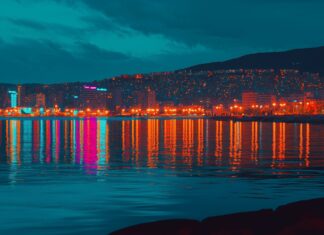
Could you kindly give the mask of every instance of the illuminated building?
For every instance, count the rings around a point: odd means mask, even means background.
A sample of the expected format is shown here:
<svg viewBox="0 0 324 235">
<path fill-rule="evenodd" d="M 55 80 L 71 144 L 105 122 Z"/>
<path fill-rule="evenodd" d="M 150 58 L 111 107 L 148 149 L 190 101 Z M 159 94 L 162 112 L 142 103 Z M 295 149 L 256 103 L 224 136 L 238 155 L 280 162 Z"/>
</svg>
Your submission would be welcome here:
<svg viewBox="0 0 324 235">
<path fill-rule="evenodd" d="M 110 110 L 119 111 L 121 108 L 123 104 L 122 93 L 123 92 L 119 89 L 114 89 L 111 93 L 110 101 L 109 106 Z"/>
<path fill-rule="evenodd" d="M 272 103 L 276 102 L 276 98 L 273 94 L 269 93 L 248 92 L 247 92 L 243 92 L 242 95 L 242 106 L 245 108 L 250 108 L 256 105 L 262 105 L 264 106 L 274 104 Z"/>
<path fill-rule="evenodd" d="M 147 94 L 146 100 L 147 98 L 146 102 L 147 100 L 147 108 L 154 107 L 158 106 L 157 105 L 156 96 L 156 92 L 154 91 L 150 88 L 148 88 L 147 92 L 146 96 Z"/>
<path fill-rule="evenodd" d="M 136 106 L 143 108 L 141 109 L 155 108 L 158 106 L 156 98 L 156 92 L 154 91 L 150 88 L 149 88 L 144 91 L 145 92 L 140 91 L 136 91 L 135 94 L 135 100 Z"/>
<path fill-rule="evenodd" d="M 10 107 L 12 108 L 16 108 L 17 106 L 17 92 L 15 91 L 9 90 L 8 92 L 10 96 Z"/>
<path fill-rule="evenodd" d="M 144 92 L 140 91 L 136 91 L 132 94 L 134 94 L 134 103 L 133 105 L 138 108 L 144 108 L 144 104 L 145 98 Z"/>
<path fill-rule="evenodd" d="M 17 104 L 19 107 L 22 106 L 22 96 L 23 90 L 22 92 L 23 88 L 21 85 L 18 85 L 17 88 Z"/>
<path fill-rule="evenodd" d="M 79 104 L 81 108 L 89 108 L 102 109 L 106 109 L 107 105 L 107 89 L 105 88 L 100 88 L 95 86 L 91 86 L 85 85 L 81 87 L 79 98 Z"/>
<path fill-rule="evenodd" d="M 252 106 L 257 104 L 258 100 L 258 93 L 256 92 L 249 91 L 247 92 L 243 92 L 242 95 L 242 104 L 244 108 L 247 108 L 252 107 Z"/>
<path fill-rule="evenodd" d="M 225 113 L 224 106 L 222 105 L 215 105 L 217 106 L 213 106 L 212 109 L 212 115 L 215 116 L 220 116 L 225 115 Z"/>
<path fill-rule="evenodd" d="M 288 102 L 297 102 L 304 101 L 304 94 L 302 93 L 292 93 L 288 95 L 283 98 Z"/>
<path fill-rule="evenodd" d="M 35 99 L 36 99 L 35 102 L 35 106 L 39 108 L 47 106 L 46 105 L 46 99 L 45 94 L 41 93 L 37 93 Z"/>
<path fill-rule="evenodd" d="M 276 97 L 274 95 L 267 93 L 258 93 L 257 98 L 257 104 L 262 105 L 270 105 L 276 102 Z"/>
</svg>

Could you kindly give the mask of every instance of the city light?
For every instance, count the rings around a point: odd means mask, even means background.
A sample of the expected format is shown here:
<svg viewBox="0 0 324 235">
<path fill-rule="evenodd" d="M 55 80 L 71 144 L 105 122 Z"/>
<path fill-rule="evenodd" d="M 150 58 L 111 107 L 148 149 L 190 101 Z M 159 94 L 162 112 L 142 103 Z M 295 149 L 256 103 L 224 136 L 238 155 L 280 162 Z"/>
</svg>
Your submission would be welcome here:
<svg viewBox="0 0 324 235">
<path fill-rule="evenodd" d="M 97 83 L 75 86 L 65 85 L 66 93 L 59 90 L 53 90 L 52 94 L 47 89 L 51 88 L 49 84 L 31 94 L 26 94 L 24 86 L 20 85 L 15 88 L 8 89 L 6 103 L 2 108 L 1 116 L 69 116 L 73 117 L 102 116 L 108 117 L 113 116 L 124 116 L 163 117 L 170 116 L 187 117 L 185 116 L 232 117 L 290 115 L 317 115 L 324 114 L 324 108 L 323 89 L 319 84 L 314 91 L 301 92 L 298 94 L 284 93 L 279 95 L 272 92 L 243 91 L 228 99 L 214 100 L 206 94 L 197 98 L 188 96 L 184 102 L 179 102 L 179 94 L 173 93 L 164 94 L 161 90 L 166 89 L 171 89 L 165 87 L 161 89 L 157 86 L 146 84 L 147 75 L 141 74 L 131 76 L 125 75 L 109 80 L 105 83 L 95 82 Z M 242 70 L 209 71 L 208 76 L 230 76 L 232 81 L 235 73 L 236 79 L 256 73 L 265 73 L 270 76 L 277 76 L 275 70 L 249 70 L 245 72 Z M 297 70 L 285 70 L 279 72 L 288 77 L 286 81 L 299 75 Z M 197 84 L 191 85 L 185 88 L 185 92 L 188 94 L 195 89 Z M 174 73 L 161 73 L 159 79 L 164 79 L 164 76 L 178 76 Z M 207 82 L 205 81 L 197 87 L 198 92 L 206 86 Z M 184 103 L 192 103 L 192 105 L 187 105 Z M 219 94 L 222 96 L 230 94 Z M 126 87 L 129 82 L 130 87 Z M 315 91 L 319 94 L 315 96 Z"/>
</svg>

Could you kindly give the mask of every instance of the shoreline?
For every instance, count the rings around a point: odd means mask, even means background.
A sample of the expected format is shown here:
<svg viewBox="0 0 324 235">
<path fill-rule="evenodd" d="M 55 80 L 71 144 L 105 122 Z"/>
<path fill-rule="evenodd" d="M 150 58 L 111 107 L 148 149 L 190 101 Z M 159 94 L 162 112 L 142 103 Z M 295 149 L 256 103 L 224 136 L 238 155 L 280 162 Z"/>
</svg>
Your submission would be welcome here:
<svg viewBox="0 0 324 235">
<path fill-rule="evenodd" d="M 300 235 L 319 234 L 324 234 L 324 198 L 296 202 L 277 207 L 276 209 L 265 209 L 257 211 L 244 212 L 213 217 L 209 217 L 202 220 L 182 219 L 174 219 L 141 224 L 129 227 L 110 233 L 110 235 L 149 235 L 153 234 L 158 235 L 233 235 L 244 234 L 255 235 L 259 234 L 270 235 L 289 235 L 296 234 Z"/>
<path fill-rule="evenodd" d="M 324 124 L 324 115 L 283 115 L 281 116 L 256 116 L 230 117 L 211 117 L 211 119 L 216 120 L 223 121 L 227 121 L 248 122 L 274 122 L 295 123 L 303 123 L 320 124 Z"/>
<path fill-rule="evenodd" d="M 35 117 L 27 116 L 4 116 L 0 117 L 0 120 L 52 120 L 58 119 L 56 120 L 65 119 L 72 120 L 95 119 L 120 120 L 122 119 L 139 120 L 160 119 L 164 120 L 168 120 L 195 119 L 201 119 L 221 121 L 247 122 L 272 122 L 295 123 L 323 124 L 324 124 L 324 115 L 285 115 L 281 116 L 245 116 L 241 117 L 235 116 L 82 116 L 84 117 L 76 116 L 33 116 Z"/>
</svg>

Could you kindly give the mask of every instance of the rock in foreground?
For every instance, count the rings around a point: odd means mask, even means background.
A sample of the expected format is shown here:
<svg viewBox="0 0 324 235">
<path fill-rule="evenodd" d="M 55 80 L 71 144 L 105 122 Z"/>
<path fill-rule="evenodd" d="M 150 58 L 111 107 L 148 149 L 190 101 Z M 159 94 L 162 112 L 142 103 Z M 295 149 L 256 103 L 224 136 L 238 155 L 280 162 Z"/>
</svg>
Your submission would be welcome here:
<svg viewBox="0 0 324 235">
<path fill-rule="evenodd" d="M 308 234 L 311 235 L 320 235 L 324 234 L 324 198 L 293 203 L 279 207 L 275 210 L 269 209 L 251 212 L 247 212 L 207 218 L 200 222 L 193 220 L 169 220 L 137 225 L 111 233 L 111 235 L 260 235 L 296 235 Z"/>
</svg>

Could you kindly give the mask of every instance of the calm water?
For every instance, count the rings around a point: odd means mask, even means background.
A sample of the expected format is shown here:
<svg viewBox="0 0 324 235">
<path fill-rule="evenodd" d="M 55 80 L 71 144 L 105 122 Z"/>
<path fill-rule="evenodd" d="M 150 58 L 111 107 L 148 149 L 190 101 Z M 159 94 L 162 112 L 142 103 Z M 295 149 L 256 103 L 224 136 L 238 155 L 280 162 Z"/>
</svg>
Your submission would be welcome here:
<svg viewBox="0 0 324 235">
<path fill-rule="evenodd" d="M 324 125 L 272 123 L 257 123 L 224 122 L 204 119 L 166 120 L 138 120 L 116 119 L 96 119 L 74 120 L 70 119 L 20 120 L 0 120 L 0 234 L 106 234 L 110 231 L 137 223 L 160 219 L 184 217 L 201 219 L 209 216 L 268 207 L 274 207 L 287 202 L 324 196 Z"/>
</svg>

